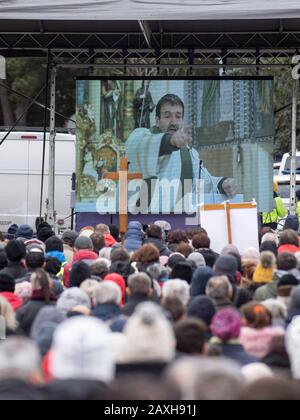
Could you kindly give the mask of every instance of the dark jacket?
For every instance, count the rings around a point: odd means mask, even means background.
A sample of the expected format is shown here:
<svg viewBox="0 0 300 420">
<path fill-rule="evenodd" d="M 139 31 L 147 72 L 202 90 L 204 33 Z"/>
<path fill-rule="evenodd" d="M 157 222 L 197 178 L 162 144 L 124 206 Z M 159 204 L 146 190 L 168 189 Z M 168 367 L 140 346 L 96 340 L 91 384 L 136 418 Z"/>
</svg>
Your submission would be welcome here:
<svg viewBox="0 0 300 420">
<path fill-rule="evenodd" d="M 23 334 L 27 336 L 31 336 L 30 335 L 31 328 L 36 317 L 42 308 L 46 306 L 55 304 L 55 299 L 53 298 L 48 304 L 43 297 L 38 293 L 33 292 L 33 294 L 30 300 L 16 312 L 17 320 L 19 324 L 19 333 Z"/>
<path fill-rule="evenodd" d="M 32 275 L 34 271 L 28 270 L 27 270 L 24 276 L 16 278 L 15 283 L 18 284 L 25 282 L 30 282 L 31 276 Z"/>
<path fill-rule="evenodd" d="M 253 300 L 252 297 L 251 293 L 247 290 L 246 289 L 242 289 L 236 286 L 234 286 L 233 289 L 233 302 L 235 307 L 239 309 L 244 305 L 248 303 Z"/>
<path fill-rule="evenodd" d="M 104 304 L 100 304 L 96 306 L 92 312 L 92 315 L 97 318 L 105 322 L 107 322 L 113 320 L 118 317 L 122 315 L 122 312 L 120 308 L 117 304 L 113 303 L 106 303 Z"/>
<path fill-rule="evenodd" d="M 124 307 L 122 311 L 124 315 L 130 317 L 134 312 L 136 307 L 140 304 L 149 300 L 148 296 L 144 294 L 137 294 L 131 296 L 128 301 Z"/>
<path fill-rule="evenodd" d="M 0 401 L 39 401 L 44 400 L 44 393 L 39 390 L 31 385 L 20 379 L 15 379 L 11 378 L 0 381 Z"/>
<path fill-rule="evenodd" d="M 202 295 L 206 296 L 206 288 L 208 283 L 210 279 L 214 274 L 213 270 L 209 267 L 200 267 L 198 268 L 197 268 L 193 275 L 192 279 L 191 290 L 191 296 L 194 297 Z"/>
<path fill-rule="evenodd" d="M 154 238 L 147 238 L 146 240 L 145 238 L 144 244 L 152 244 L 156 246 L 159 249 L 160 253 L 161 256 L 165 256 L 169 257 L 172 253 L 168 248 L 163 240 L 158 239 Z"/>
<path fill-rule="evenodd" d="M 0 274 L 8 274 L 12 276 L 15 280 L 26 275 L 27 271 L 27 270 L 23 265 L 21 262 L 9 262 L 7 267 L 2 270 L 1 270 Z"/>
<path fill-rule="evenodd" d="M 128 376 L 129 375 L 139 374 L 142 375 L 150 375 L 156 377 L 162 377 L 168 365 L 167 363 L 158 361 L 157 362 L 148 362 L 121 364 L 117 365 L 117 369 L 116 374 L 117 378 L 124 375 Z"/>
<path fill-rule="evenodd" d="M 234 344 L 228 343 L 223 343 L 217 346 L 221 349 L 221 355 L 228 358 L 233 360 L 239 363 L 243 366 L 253 363 L 257 363 L 259 361 L 258 360 L 247 353 L 246 352 L 241 344 L 235 343 Z"/>
<path fill-rule="evenodd" d="M 73 379 L 71 380 L 55 380 L 50 383 L 42 388 L 46 400 L 71 401 L 99 401 L 103 399 L 104 393 L 108 390 L 107 385 L 102 382 L 98 381 L 88 380 L 79 380 Z"/>
</svg>

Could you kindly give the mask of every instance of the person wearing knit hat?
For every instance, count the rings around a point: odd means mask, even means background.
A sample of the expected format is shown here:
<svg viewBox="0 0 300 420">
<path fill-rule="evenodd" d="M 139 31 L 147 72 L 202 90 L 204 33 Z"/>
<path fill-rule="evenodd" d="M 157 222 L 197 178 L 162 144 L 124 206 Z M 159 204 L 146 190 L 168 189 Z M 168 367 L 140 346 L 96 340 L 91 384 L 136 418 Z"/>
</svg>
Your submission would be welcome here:
<svg viewBox="0 0 300 420">
<path fill-rule="evenodd" d="M 37 237 L 38 239 L 44 243 L 51 237 L 56 235 L 55 234 L 50 226 L 45 226 L 38 230 Z"/>
<path fill-rule="evenodd" d="M 38 236 L 39 231 L 44 228 L 52 229 L 49 223 L 48 223 L 44 221 L 43 220 L 39 222 L 40 221 L 36 220 L 36 224 L 37 224 L 36 228 L 37 234 Z"/>
<path fill-rule="evenodd" d="M 226 276 L 230 282 L 233 289 L 232 302 L 236 308 L 240 308 L 243 305 L 249 302 L 252 298 L 251 294 L 248 290 L 239 288 L 237 285 L 237 280 L 238 262 L 237 258 L 231 255 L 226 255 L 228 256 L 219 257 L 216 262 L 214 268 L 214 272 L 216 276 Z"/>
<path fill-rule="evenodd" d="M 24 243 L 27 253 L 34 252 L 38 252 L 45 253 L 45 248 L 46 250 L 45 244 L 37 239 L 38 238 L 34 238 L 25 242 Z"/>
<path fill-rule="evenodd" d="M 84 306 L 88 309 L 90 310 L 91 308 L 91 301 L 88 295 L 81 289 L 77 287 L 73 287 L 75 288 L 70 288 L 64 291 L 59 298 L 57 302 L 56 308 L 65 315 L 67 315 L 74 307 L 79 306 Z"/>
<path fill-rule="evenodd" d="M 295 276 L 291 274 L 286 274 L 281 277 L 278 282 L 277 287 L 277 300 L 281 301 L 288 308 L 290 304 L 290 298 L 292 290 L 296 287 L 299 286 L 299 282 Z"/>
<path fill-rule="evenodd" d="M 88 237 L 84 236 L 79 236 L 76 240 L 74 244 L 74 247 L 77 251 L 82 250 L 93 250 L 93 244 L 92 240 Z"/>
<path fill-rule="evenodd" d="M 126 291 L 126 283 L 124 278 L 120 275 L 116 273 L 112 273 L 105 276 L 104 281 L 110 281 L 116 284 L 120 289 L 122 298 L 121 299 L 121 305 L 123 306 L 125 305 Z"/>
<path fill-rule="evenodd" d="M 241 331 L 241 319 L 240 315 L 236 310 L 230 309 L 223 309 L 216 314 L 213 319 L 211 325 L 211 330 L 214 336 L 218 338 L 223 342 L 227 342 L 231 340 L 238 339 Z"/>
<path fill-rule="evenodd" d="M 17 224 L 11 224 L 8 229 L 7 231 L 6 238 L 8 240 L 12 240 L 16 239 L 16 234 L 19 227 Z"/>
<path fill-rule="evenodd" d="M 24 224 L 19 227 L 16 232 L 16 239 L 25 240 L 29 240 L 33 238 L 33 229 L 28 225 Z"/>
<path fill-rule="evenodd" d="M 273 253 L 272 253 L 268 251 L 264 251 L 261 255 L 259 265 L 257 266 L 253 276 L 253 279 L 254 283 L 262 285 L 270 283 L 274 280 L 273 279 L 274 272 L 276 268 L 276 259 Z"/>
<path fill-rule="evenodd" d="M 63 314 L 54 307 L 49 306 L 42 309 L 38 314 L 33 324 L 31 331 L 31 337 L 34 342 L 39 346 L 40 352 L 43 357 L 50 351 L 52 345 L 54 332 L 61 323 L 66 320 L 65 314 Z"/>
<path fill-rule="evenodd" d="M 238 362 L 243 366 L 252 363 L 256 362 L 256 359 L 247 354 L 242 346 L 239 341 L 239 337 L 241 332 L 241 318 L 240 313 L 233 309 L 225 309 L 218 312 L 214 317 L 211 324 L 211 331 L 214 337 L 211 340 L 211 344 L 216 345 L 219 347 L 222 353 L 222 356 L 232 359 Z"/>
<path fill-rule="evenodd" d="M 83 316 L 79 316 L 70 319 L 59 325 L 54 334 L 51 355 L 50 371 L 55 380 L 85 380 L 98 381 L 108 383 L 112 382 L 115 376 L 115 364 L 110 346 L 110 333 L 109 329 L 104 323 L 97 319 Z"/>
<path fill-rule="evenodd" d="M 206 264 L 205 260 L 202 254 L 198 252 L 194 252 L 190 254 L 187 259 L 189 261 L 193 261 L 198 269 L 200 267 L 205 267 L 206 265 Z"/>
<path fill-rule="evenodd" d="M 213 318 L 216 313 L 217 309 L 213 300 L 209 298 L 206 296 L 198 296 L 193 298 L 192 298 L 188 305 L 187 310 L 187 315 L 190 317 L 196 318 L 202 320 L 206 325 L 209 328 L 211 324 Z"/>
<path fill-rule="evenodd" d="M 162 309 L 157 305 L 148 301 L 137 306 L 135 312 L 129 319 L 124 329 L 124 333 L 127 338 L 127 347 L 124 352 L 126 356 L 126 362 L 131 364 L 140 363 L 158 362 L 167 364 L 175 358 L 176 341 L 174 331 L 170 321 L 168 321 Z"/>
<path fill-rule="evenodd" d="M 262 379 L 273 378 L 274 374 L 271 368 L 265 364 L 263 363 L 253 363 L 243 367 L 241 371 L 248 385 L 256 382 Z"/>
<path fill-rule="evenodd" d="M 279 243 L 279 239 L 278 235 L 274 232 L 270 232 L 265 234 L 264 235 L 261 240 L 261 244 L 262 244 L 267 241 L 271 241 L 275 243 L 278 248 Z"/>
<path fill-rule="evenodd" d="M 214 269 L 215 274 L 218 275 L 226 275 L 232 284 L 236 284 L 236 273 L 238 269 L 238 264 L 236 258 L 230 255 L 226 255 L 228 256 L 222 256 L 217 259 Z"/>
<path fill-rule="evenodd" d="M 64 268 L 63 281 L 65 286 L 69 288 L 70 280 L 70 271 L 73 264 L 82 261 L 90 266 L 97 260 L 98 256 L 93 250 L 94 248 L 92 240 L 90 238 L 83 236 L 79 236 L 76 240 L 74 246 L 75 252 L 73 262 L 66 264 Z"/>
<path fill-rule="evenodd" d="M 70 230 L 64 232 L 62 236 L 63 246 L 63 251 L 65 255 L 66 259 L 68 263 L 72 263 L 74 256 L 74 248 L 75 242 L 78 237 L 78 233 Z"/>
<path fill-rule="evenodd" d="M 168 262 L 168 267 L 172 270 L 178 262 L 182 262 L 186 261 L 184 256 L 182 254 L 178 253 L 174 253 L 170 255 Z"/>
<path fill-rule="evenodd" d="M 191 296 L 193 297 L 206 294 L 206 290 L 207 284 L 209 280 L 214 274 L 213 270 L 209 267 L 199 267 L 194 273 L 192 278 L 191 291 Z"/>
<path fill-rule="evenodd" d="M 292 374 L 294 379 L 298 381 L 300 380 L 300 316 L 293 317 L 293 319 L 287 330 L 286 335 L 285 344 L 286 342 L 286 349 L 290 358 Z"/>
</svg>

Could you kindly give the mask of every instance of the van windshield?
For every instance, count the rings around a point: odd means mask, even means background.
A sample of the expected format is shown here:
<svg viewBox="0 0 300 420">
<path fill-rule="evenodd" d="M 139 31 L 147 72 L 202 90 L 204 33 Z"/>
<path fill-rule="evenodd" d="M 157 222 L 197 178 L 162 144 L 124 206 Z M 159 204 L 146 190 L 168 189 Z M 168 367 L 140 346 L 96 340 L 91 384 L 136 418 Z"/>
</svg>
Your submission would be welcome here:
<svg viewBox="0 0 300 420">
<path fill-rule="evenodd" d="M 284 171 L 283 169 L 283 174 L 286 175 L 290 174 L 291 168 L 291 157 L 287 157 L 289 158 L 286 161 Z M 300 174 L 300 156 L 297 156 L 296 159 L 296 173 L 299 174 Z"/>
</svg>

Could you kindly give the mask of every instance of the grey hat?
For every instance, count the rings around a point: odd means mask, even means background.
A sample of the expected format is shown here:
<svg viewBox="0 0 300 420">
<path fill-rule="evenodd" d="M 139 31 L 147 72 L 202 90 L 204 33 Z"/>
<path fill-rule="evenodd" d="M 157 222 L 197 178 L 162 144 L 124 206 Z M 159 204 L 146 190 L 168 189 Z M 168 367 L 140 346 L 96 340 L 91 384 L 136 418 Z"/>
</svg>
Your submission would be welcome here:
<svg viewBox="0 0 300 420">
<path fill-rule="evenodd" d="M 77 232 L 70 230 L 68 230 L 64 232 L 62 236 L 62 241 L 67 244 L 71 246 L 72 247 L 74 246 L 75 242 L 79 235 Z"/>
<path fill-rule="evenodd" d="M 93 243 L 91 239 L 87 237 L 83 236 L 79 236 L 76 240 L 74 246 L 76 249 L 81 250 L 93 250 Z"/>
<path fill-rule="evenodd" d="M 204 258 L 202 254 L 198 252 L 194 252 L 188 256 L 188 261 L 192 261 L 196 264 L 197 268 L 200 267 L 205 267 L 206 265 L 205 259 Z"/>
</svg>

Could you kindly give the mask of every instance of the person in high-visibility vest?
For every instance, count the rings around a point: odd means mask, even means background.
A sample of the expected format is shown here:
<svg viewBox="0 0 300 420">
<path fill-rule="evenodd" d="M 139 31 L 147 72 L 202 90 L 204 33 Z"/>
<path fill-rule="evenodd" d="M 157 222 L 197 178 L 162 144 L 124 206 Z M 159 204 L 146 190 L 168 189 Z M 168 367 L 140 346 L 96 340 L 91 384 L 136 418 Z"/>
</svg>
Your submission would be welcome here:
<svg viewBox="0 0 300 420">
<path fill-rule="evenodd" d="M 300 223 L 300 189 L 296 191 L 296 202 L 297 200 L 296 213 L 297 214 L 299 221 L 299 225 Z"/>
<path fill-rule="evenodd" d="M 278 221 L 281 219 L 286 217 L 287 213 L 287 211 L 281 198 L 278 194 L 278 184 L 275 180 L 274 185 L 274 209 L 270 212 L 266 212 L 262 213 L 262 222 L 264 227 L 269 226 L 267 227 L 271 227 L 271 229 L 276 230 L 278 226 Z M 300 206 L 299 208 L 299 213 L 300 211 Z"/>
</svg>

